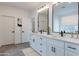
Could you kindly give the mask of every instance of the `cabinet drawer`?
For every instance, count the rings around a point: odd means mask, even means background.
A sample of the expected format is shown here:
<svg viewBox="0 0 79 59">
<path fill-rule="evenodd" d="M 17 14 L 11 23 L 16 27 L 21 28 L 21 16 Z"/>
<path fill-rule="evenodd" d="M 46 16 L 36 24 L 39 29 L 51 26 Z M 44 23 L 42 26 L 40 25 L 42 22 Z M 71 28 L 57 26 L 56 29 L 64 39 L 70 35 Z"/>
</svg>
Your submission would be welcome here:
<svg viewBox="0 0 79 59">
<path fill-rule="evenodd" d="M 64 56 L 64 48 L 61 48 L 56 46 L 55 48 L 55 52 L 56 56 Z"/>
<path fill-rule="evenodd" d="M 41 36 L 41 37 L 38 38 L 42 41 L 46 41 L 46 38 Z"/>
<path fill-rule="evenodd" d="M 59 47 L 64 48 L 64 41 L 54 40 L 54 45 Z"/>
<path fill-rule="evenodd" d="M 41 47 L 40 51 L 39 49 L 40 55 L 45 56 L 46 56 L 46 48 L 42 47 Z"/>
<path fill-rule="evenodd" d="M 47 39 L 47 44 L 50 44 L 48 43 L 53 44 L 54 40 L 52 39 Z"/>
<path fill-rule="evenodd" d="M 79 54 L 69 51 L 65 51 L 65 56 L 79 56 Z"/>
<path fill-rule="evenodd" d="M 79 45 L 78 45 L 71 43 L 65 43 L 65 49 L 67 49 L 68 50 L 79 54 Z"/>
</svg>

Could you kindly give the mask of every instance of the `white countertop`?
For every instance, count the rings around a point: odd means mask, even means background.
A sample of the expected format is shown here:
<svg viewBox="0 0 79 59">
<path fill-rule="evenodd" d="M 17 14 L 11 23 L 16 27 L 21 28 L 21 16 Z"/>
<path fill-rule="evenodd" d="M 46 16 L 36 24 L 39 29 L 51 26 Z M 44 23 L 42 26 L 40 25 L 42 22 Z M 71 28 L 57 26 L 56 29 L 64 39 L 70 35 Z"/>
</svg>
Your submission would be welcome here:
<svg viewBox="0 0 79 59">
<path fill-rule="evenodd" d="M 54 39 L 59 40 L 60 40 L 73 43 L 78 44 L 79 44 L 79 37 L 78 39 L 74 38 L 64 37 L 51 35 L 42 34 L 36 33 L 31 33 L 34 35 L 39 35 L 52 39 L 56 40 Z"/>
</svg>

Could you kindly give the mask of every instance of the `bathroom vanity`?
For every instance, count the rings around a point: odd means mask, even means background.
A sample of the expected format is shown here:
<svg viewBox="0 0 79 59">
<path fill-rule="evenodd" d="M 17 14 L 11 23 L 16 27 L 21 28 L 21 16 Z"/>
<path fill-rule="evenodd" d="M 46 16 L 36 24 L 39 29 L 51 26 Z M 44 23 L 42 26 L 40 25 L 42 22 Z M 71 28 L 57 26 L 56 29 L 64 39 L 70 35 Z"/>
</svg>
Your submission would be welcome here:
<svg viewBox="0 0 79 59">
<path fill-rule="evenodd" d="M 55 36 L 51 35 L 47 35 L 43 34 L 33 33 L 31 36 L 30 40 L 30 44 L 33 49 L 38 53 L 43 56 L 78 56 L 79 54 L 79 39 L 70 38 L 62 37 Z"/>
</svg>

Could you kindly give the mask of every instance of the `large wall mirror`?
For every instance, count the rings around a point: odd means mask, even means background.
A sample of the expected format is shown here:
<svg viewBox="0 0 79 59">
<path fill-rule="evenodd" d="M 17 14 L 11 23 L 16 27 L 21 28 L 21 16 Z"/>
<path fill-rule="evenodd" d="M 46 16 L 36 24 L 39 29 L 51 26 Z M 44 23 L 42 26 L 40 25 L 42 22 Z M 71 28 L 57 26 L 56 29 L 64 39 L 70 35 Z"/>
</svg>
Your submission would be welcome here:
<svg viewBox="0 0 79 59">
<path fill-rule="evenodd" d="M 38 13 L 38 31 L 47 32 L 48 32 L 48 8 Z"/>
<path fill-rule="evenodd" d="M 71 32 L 75 33 L 78 32 L 78 3 L 76 2 L 67 3 L 69 2 L 64 2 L 62 3 L 58 3 L 53 6 L 53 17 L 52 15 L 53 19 L 52 17 L 53 23 L 52 21 L 53 25 L 53 30 L 51 31 L 55 32 L 59 32 L 64 31 L 67 33 L 73 33 Z"/>
</svg>

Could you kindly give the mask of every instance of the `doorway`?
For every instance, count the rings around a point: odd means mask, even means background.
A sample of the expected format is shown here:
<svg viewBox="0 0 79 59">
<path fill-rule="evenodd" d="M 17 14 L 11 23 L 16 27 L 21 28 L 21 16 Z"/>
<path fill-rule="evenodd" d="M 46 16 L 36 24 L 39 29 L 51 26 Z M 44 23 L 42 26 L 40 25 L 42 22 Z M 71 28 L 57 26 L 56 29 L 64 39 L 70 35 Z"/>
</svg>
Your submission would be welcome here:
<svg viewBox="0 0 79 59">
<path fill-rule="evenodd" d="M 15 44 L 15 17 L 5 16 L 0 16 L 0 47 L 2 45 Z"/>
</svg>

